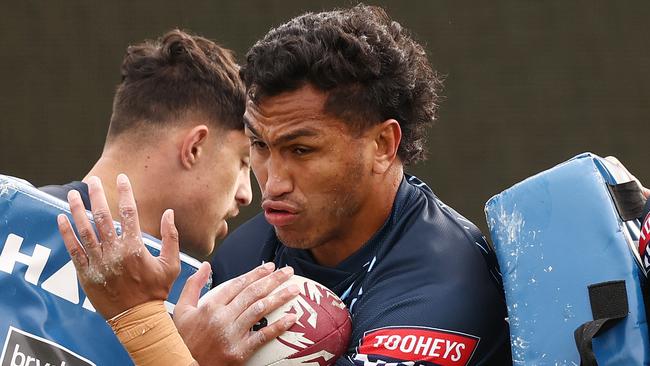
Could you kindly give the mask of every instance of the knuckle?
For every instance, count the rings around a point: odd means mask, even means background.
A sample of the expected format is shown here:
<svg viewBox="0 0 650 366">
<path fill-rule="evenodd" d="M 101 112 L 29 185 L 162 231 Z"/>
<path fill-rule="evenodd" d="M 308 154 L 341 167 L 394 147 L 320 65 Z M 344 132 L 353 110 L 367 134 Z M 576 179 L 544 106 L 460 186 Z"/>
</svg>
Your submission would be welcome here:
<svg viewBox="0 0 650 366">
<path fill-rule="evenodd" d="M 255 341 L 257 344 L 258 345 L 262 345 L 267 342 L 268 336 L 263 330 L 255 333 Z"/>
<path fill-rule="evenodd" d="M 243 356 L 240 352 L 235 349 L 228 349 L 230 350 L 226 350 L 224 355 L 228 363 L 234 364 L 238 364 L 242 362 L 243 360 Z"/>
<path fill-rule="evenodd" d="M 267 304 L 265 300 L 263 299 L 254 303 L 253 308 L 253 314 L 257 316 L 258 316 L 263 314 L 267 308 Z"/>
<path fill-rule="evenodd" d="M 85 254 L 81 249 L 77 248 L 73 248 L 69 250 L 69 252 L 70 256 L 75 266 L 79 269 L 83 268 L 83 267 L 87 266 L 87 263 L 85 258 Z"/>
<path fill-rule="evenodd" d="M 285 288 L 279 293 L 278 297 L 280 298 L 280 301 L 285 301 L 293 298 L 297 296 L 298 296 L 299 293 L 296 293 L 292 292 L 289 288 Z"/>
<path fill-rule="evenodd" d="M 273 274 L 272 279 L 275 284 L 277 284 L 284 283 L 288 278 L 287 274 L 281 271 L 275 271 Z"/>
<path fill-rule="evenodd" d="M 178 241 L 179 239 L 179 235 L 178 231 L 175 226 L 169 229 L 168 236 L 171 240 Z"/>
<path fill-rule="evenodd" d="M 81 253 L 80 249 L 76 246 L 69 249 L 69 253 L 72 259 L 78 261 L 79 261 Z"/>
<path fill-rule="evenodd" d="M 79 229 L 79 238 L 82 244 L 87 247 L 93 246 L 95 243 L 94 244 L 93 234 L 94 234 L 89 228 L 85 227 Z"/>
<path fill-rule="evenodd" d="M 130 204 L 121 204 L 119 208 L 120 216 L 126 219 L 134 217 L 137 211 L 136 207 L 134 205 Z"/>
<path fill-rule="evenodd" d="M 105 223 L 109 220 L 110 214 L 109 210 L 104 208 L 100 209 L 98 209 L 93 211 L 93 217 L 95 222 L 100 225 Z"/>
<path fill-rule="evenodd" d="M 250 305 L 250 301 L 248 297 L 245 293 L 242 293 L 242 294 L 236 297 L 233 302 L 235 304 L 236 308 L 245 309 Z"/>
<path fill-rule="evenodd" d="M 257 267 L 255 270 L 256 274 L 260 275 L 264 275 L 268 272 L 267 271 L 264 267 Z"/>
<path fill-rule="evenodd" d="M 247 281 L 245 277 L 243 276 L 239 276 L 232 280 L 231 286 L 235 288 L 242 288 L 246 285 Z"/>
<path fill-rule="evenodd" d="M 247 291 L 251 297 L 257 299 L 263 297 L 266 293 L 264 288 L 259 285 L 251 285 L 247 290 Z"/>
</svg>

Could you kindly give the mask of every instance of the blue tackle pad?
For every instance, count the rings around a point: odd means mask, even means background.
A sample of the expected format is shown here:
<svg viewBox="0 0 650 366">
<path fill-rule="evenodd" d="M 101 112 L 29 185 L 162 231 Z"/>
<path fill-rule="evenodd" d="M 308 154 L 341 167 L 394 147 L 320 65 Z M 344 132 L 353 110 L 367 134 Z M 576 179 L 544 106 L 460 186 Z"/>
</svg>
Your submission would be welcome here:
<svg viewBox="0 0 650 366">
<path fill-rule="evenodd" d="M 132 361 L 102 317 L 96 312 L 79 285 L 74 267 L 58 230 L 56 216 L 64 212 L 72 221 L 67 203 L 40 191 L 27 182 L 14 178 L 0 175 L 0 342 L 2 349 L 0 356 L 0 366 L 17 366 L 40 365 L 60 366 L 95 365 L 133 365 Z M 171 313 L 187 277 L 196 272 L 200 262 L 181 253 L 181 272 L 172 289 L 166 307 Z M 144 234 L 144 244 L 154 256 L 159 254 L 160 241 Z"/>
<path fill-rule="evenodd" d="M 635 246 L 638 240 L 640 222 L 636 220 L 623 221 L 610 187 L 630 180 L 607 161 L 593 154 L 585 153 L 525 180 L 491 198 L 485 207 L 488 224 L 503 278 L 509 318 L 514 365 L 580 365 L 581 359 L 574 338 L 574 331 L 583 324 L 594 320 L 592 296 L 595 300 L 612 301 L 610 294 L 591 293 L 588 286 L 601 283 L 624 282 L 623 295 L 616 299 L 619 303 L 627 301 L 627 315 L 608 329 L 604 329 L 593 338 L 593 352 L 599 365 L 647 365 L 650 361 L 648 330 L 642 291 L 646 278 Z"/>
</svg>

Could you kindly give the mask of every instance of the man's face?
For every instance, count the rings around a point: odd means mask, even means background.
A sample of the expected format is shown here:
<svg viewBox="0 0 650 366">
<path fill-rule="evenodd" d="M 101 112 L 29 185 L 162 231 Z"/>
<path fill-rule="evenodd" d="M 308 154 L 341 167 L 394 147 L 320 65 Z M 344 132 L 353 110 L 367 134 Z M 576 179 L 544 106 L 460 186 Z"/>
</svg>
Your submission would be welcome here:
<svg viewBox="0 0 650 366">
<path fill-rule="evenodd" d="M 250 204 L 252 197 L 250 182 L 249 140 L 242 131 L 238 130 L 223 132 L 213 130 L 208 142 L 210 147 L 205 149 L 201 158 L 201 165 L 196 172 L 192 187 L 187 188 L 193 195 L 186 200 L 185 214 L 175 216 L 184 221 L 178 223 L 180 233 L 186 236 L 180 238 L 182 243 L 189 243 L 197 248 L 186 248 L 193 254 L 200 256 L 205 256 L 211 253 L 214 248 L 215 240 L 225 236 L 229 230 L 226 220 L 237 215 L 239 211 L 239 206 Z M 183 189 L 178 186 L 174 189 Z"/>
<path fill-rule="evenodd" d="M 279 239 L 286 245 L 293 248 L 312 249 L 330 242 L 344 240 L 354 229 L 351 219 L 358 215 L 365 202 L 370 199 L 367 188 L 371 173 L 371 156 L 368 138 L 352 132 L 344 121 L 324 113 L 325 94 L 308 85 L 297 90 L 266 98 L 258 105 L 248 100 L 245 114 L 246 132 L 251 142 L 251 166 L 259 183 L 263 198 L 262 205 L 266 219 L 274 228 Z"/>
</svg>

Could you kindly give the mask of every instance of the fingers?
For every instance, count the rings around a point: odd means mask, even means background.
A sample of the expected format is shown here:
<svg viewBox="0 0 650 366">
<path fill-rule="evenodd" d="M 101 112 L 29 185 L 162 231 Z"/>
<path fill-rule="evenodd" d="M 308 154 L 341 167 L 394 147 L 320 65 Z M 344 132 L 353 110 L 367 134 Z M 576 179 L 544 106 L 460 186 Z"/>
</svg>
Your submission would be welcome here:
<svg viewBox="0 0 650 366">
<path fill-rule="evenodd" d="M 607 156 L 609 157 L 604 158 L 619 168 L 625 173 L 628 175 L 629 179 L 637 182 L 638 183 L 642 193 L 645 198 L 648 199 L 650 198 L 650 189 L 647 188 L 643 186 L 641 182 L 631 173 L 629 171 L 616 157 L 612 156 Z"/>
<path fill-rule="evenodd" d="M 268 342 L 278 337 L 293 326 L 297 320 L 296 314 L 286 314 L 285 316 L 273 323 L 257 331 L 251 332 L 249 336 L 245 341 L 248 350 L 252 353 Z"/>
<path fill-rule="evenodd" d="M 249 329 L 265 316 L 288 302 L 300 293 L 300 289 L 297 285 L 293 284 L 257 301 L 240 315 L 237 321 L 243 329 Z"/>
<path fill-rule="evenodd" d="M 81 245 L 78 240 L 66 215 L 60 213 L 57 217 L 58 228 L 63 238 L 65 246 L 68 251 L 77 270 L 85 270 L 88 266 L 88 259 Z"/>
<path fill-rule="evenodd" d="M 252 283 L 272 273 L 275 268 L 274 262 L 268 262 L 256 268 L 245 274 L 231 280 L 224 284 L 222 289 L 220 289 L 218 294 L 214 294 L 218 304 L 228 304 L 247 287 Z"/>
<path fill-rule="evenodd" d="M 128 177 L 124 174 L 119 174 L 117 177 L 118 207 L 122 228 L 122 233 L 123 237 L 134 236 L 140 237 L 141 233 L 137 208 L 131 185 Z"/>
<path fill-rule="evenodd" d="M 168 209 L 163 214 L 161 221 L 161 231 L 162 245 L 160 253 L 160 259 L 169 266 L 173 267 L 175 271 L 180 270 L 179 240 L 179 236 L 174 221 L 174 210 Z"/>
<path fill-rule="evenodd" d="M 86 211 L 79 193 L 75 189 L 68 192 L 68 200 L 72 216 L 78 232 L 80 242 L 84 249 L 89 262 L 99 262 L 101 259 L 101 249 L 92 226 L 86 214 Z"/>
<path fill-rule="evenodd" d="M 201 294 L 202 289 L 208 281 L 211 274 L 210 265 L 208 262 L 203 262 L 198 269 L 198 271 L 188 278 L 177 302 L 177 306 L 189 306 L 196 307 Z"/>
<path fill-rule="evenodd" d="M 241 314 L 254 303 L 260 299 L 268 295 L 280 285 L 289 279 L 293 274 L 293 269 L 290 267 L 285 267 L 271 274 L 256 281 L 248 286 L 238 295 L 231 302 L 228 306 L 229 310 L 230 311 L 235 314 Z"/>
<path fill-rule="evenodd" d="M 631 173 L 629 171 L 616 157 L 612 156 L 609 156 L 605 158 L 607 160 L 617 167 L 624 173 L 628 176 L 629 179 L 637 182 L 641 187 L 641 185 L 638 179 Z"/>
<path fill-rule="evenodd" d="M 617 167 L 623 172 L 632 180 L 636 180 L 636 179 L 627 169 L 616 157 L 612 156 L 607 156 L 605 159 Z"/>
<path fill-rule="evenodd" d="M 108 246 L 112 245 L 116 237 L 116 234 L 110 210 L 101 181 L 98 177 L 93 176 L 88 179 L 88 188 L 90 201 L 94 220 L 100 242 L 103 246 L 103 249 L 106 250 Z"/>
</svg>

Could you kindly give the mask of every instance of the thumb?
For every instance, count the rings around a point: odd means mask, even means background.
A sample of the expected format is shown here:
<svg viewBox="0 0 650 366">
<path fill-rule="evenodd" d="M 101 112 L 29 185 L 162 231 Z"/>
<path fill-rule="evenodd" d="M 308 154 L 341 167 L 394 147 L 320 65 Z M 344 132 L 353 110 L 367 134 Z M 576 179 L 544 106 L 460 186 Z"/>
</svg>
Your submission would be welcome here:
<svg viewBox="0 0 650 366">
<path fill-rule="evenodd" d="M 167 209 L 163 214 L 161 221 L 161 229 L 162 247 L 160 253 L 161 259 L 166 263 L 175 267 L 180 267 L 179 242 L 179 235 L 174 223 L 174 211 L 171 209 Z"/>
<path fill-rule="evenodd" d="M 211 274 L 211 265 L 207 262 L 203 262 L 199 267 L 198 271 L 188 278 L 185 284 L 178 300 L 177 305 L 183 305 L 196 307 L 201 294 L 202 289 L 208 281 Z"/>
</svg>

